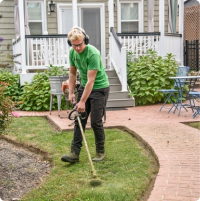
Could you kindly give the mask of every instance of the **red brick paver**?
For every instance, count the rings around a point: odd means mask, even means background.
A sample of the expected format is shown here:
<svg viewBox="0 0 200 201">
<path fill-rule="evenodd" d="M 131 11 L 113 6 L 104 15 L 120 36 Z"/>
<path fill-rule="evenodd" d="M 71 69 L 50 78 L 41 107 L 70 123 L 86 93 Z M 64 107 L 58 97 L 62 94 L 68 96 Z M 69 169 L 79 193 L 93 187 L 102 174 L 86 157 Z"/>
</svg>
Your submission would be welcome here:
<svg viewBox="0 0 200 201">
<path fill-rule="evenodd" d="M 138 134 L 154 151 L 158 158 L 160 167 L 154 186 L 148 201 L 197 201 L 200 197 L 200 131 L 190 127 L 180 122 L 192 122 L 200 120 L 200 116 L 198 116 L 194 119 L 192 119 L 192 112 L 189 107 L 187 113 L 183 108 L 179 117 L 177 112 L 168 114 L 166 108 L 159 112 L 160 104 L 157 105 L 147 106 L 140 106 L 132 108 L 128 108 L 128 110 L 107 111 L 107 120 L 103 127 L 110 127 L 121 126 L 131 130 Z M 66 118 L 58 118 L 58 111 L 53 111 L 51 116 L 48 112 L 19 112 L 21 116 L 47 116 L 60 130 L 65 131 L 73 128 L 73 126 L 68 126 L 71 122 L 67 117 L 67 111 L 61 111 L 61 116 Z"/>
</svg>

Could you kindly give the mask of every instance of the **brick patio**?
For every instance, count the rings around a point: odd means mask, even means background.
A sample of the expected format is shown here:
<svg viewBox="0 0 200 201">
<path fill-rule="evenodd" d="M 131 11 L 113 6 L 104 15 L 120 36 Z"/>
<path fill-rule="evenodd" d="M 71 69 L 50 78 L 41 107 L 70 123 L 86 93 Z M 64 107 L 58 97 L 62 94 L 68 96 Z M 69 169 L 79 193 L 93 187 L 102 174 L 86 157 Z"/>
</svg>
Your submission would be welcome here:
<svg viewBox="0 0 200 201">
<path fill-rule="evenodd" d="M 189 107 L 187 113 L 183 108 L 179 117 L 177 112 L 168 114 L 166 108 L 159 112 L 160 104 L 156 105 L 148 106 L 140 106 L 132 108 L 127 108 L 127 110 L 123 110 L 107 111 L 107 120 L 103 127 L 116 127 L 120 126 L 134 132 L 142 138 L 154 151 L 159 161 L 160 167 L 154 186 L 148 201 L 197 201 L 200 197 L 200 131 L 184 124 L 181 122 L 189 122 L 200 121 L 200 117 L 199 115 L 194 119 L 192 119 L 192 111 Z M 61 111 L 61 118 L 58 117 L 58 112 L 53 110 L 51 115 L 47 112 L 25 112 L 19 111 L 20 116 L 46 116 L 54 124 L 55 124 L 60 131 L 66 131 L 73 128 L 73 126 L 67 126 L 72 122 L 66 117 L 68 116 L 67 111 Z M 87 127 L 90 127 L 89 123 Z"/>
</svg>

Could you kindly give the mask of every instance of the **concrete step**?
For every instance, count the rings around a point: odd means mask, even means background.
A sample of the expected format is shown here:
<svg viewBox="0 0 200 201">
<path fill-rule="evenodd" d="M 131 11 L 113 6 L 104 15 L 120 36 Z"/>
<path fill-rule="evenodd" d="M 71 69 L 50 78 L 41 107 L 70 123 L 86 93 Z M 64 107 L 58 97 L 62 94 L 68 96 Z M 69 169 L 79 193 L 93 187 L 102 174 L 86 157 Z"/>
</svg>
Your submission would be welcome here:
<svg viewBox="0 0 200 201">
<path fill-rule="evenodd" d="M 110 70 L 106 69 L 105 71 L 109 78 L 110 77 L 118 77 L 114 69 L 112 70 Z"/>
<path fill-rule="evenodd" d="M 120 82 L 118 78 L 119 77 L 108 77 L 110 85 L 111 84 L 120 84 Z"/>
<path fill-rule="evenodd" d="M 115 91 L 121 91 L 122 86 L 120 85 L 122 84 L 110 84 L 110 92 Z"/>
<path fill-rule="evenodd" d="M 110 100 L 108 99 L 107 103 L 106 108 L 123 107 L 134 107 L 135 105 L 135 100 L 131 98 L 126 98 L 128 99 L 110 99 Z"/>
<path fill-rule="evenodd" d="M 130 98 L 129 92 L 117 91 L 112 91 L 114 92 L 110 92 L 109 95 L 108 99 L 125 99 Z"/>
</svg>

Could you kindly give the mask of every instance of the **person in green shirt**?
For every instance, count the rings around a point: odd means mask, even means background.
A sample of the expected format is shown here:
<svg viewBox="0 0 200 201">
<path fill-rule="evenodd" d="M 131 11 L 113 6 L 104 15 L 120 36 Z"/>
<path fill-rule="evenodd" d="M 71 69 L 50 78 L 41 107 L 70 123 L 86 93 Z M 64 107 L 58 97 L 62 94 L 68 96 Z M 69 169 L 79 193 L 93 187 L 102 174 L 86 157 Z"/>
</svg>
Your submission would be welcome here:
<svg viewBox="0 0 200 201">
<path fill-rule="evenodd" d="M 69 100 L 73 103 L 77 104 L 73 107 L 80 113 L 87 112 L 87 118 L 81 120 L 83 129 L 85 132 L 85 128 L 89 114 L 91 118 L 91 126 L 94 132 L 96 149 L 96 154 L 92 161 L 100 161 L 104 159 L 105 155 L 105 136 L 102 118 L 104 114 L 109 93 L 109 83 L 108 78 L 103 65 L 100 53 L 95 47 L 89 44 L 89 37 L 81 27 L 73 27 L 68 34 L 68 44 L 72 47 L 69 54 L 70 65 L 69 86 Z M 71 146 L 71 152 L 67 155 L 63 155 L 60 159 L 64 162 L 68 162 L 73 163 L 79 162 L 79 155 L 81 150 L 82 144 L 82 137 L 80 128 L 77 120 L 75 119 L 74 134 Z M 74 91 L 77 75 L 77 69 L 80 74 L 81 84 L 78 90 L 78 98 L 76 103 Z"/>
</svg>

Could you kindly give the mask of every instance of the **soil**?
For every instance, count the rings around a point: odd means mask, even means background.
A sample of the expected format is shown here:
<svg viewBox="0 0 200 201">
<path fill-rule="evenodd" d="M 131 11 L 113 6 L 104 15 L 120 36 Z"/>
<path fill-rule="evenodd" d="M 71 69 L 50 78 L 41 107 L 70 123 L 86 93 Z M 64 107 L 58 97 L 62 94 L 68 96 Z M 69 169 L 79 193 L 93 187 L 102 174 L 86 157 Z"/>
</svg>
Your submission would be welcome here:
<svg viewBox="0 0 200 201">
<path fill-rule="evenodd" d="M 32 151 L 28 150 L 23 146 L 19 144 L 15 144 L 11 143 L 6 140 L 1 139 L 0 142 L 0 201 L 14 201 L 21 200 L 21 198 L 31 190 L 39 186 L 47 175 L 51 172 L 51 166 L 50 162 L 41 157 L 41 153 L 39 154 Z"/>
</svg>

